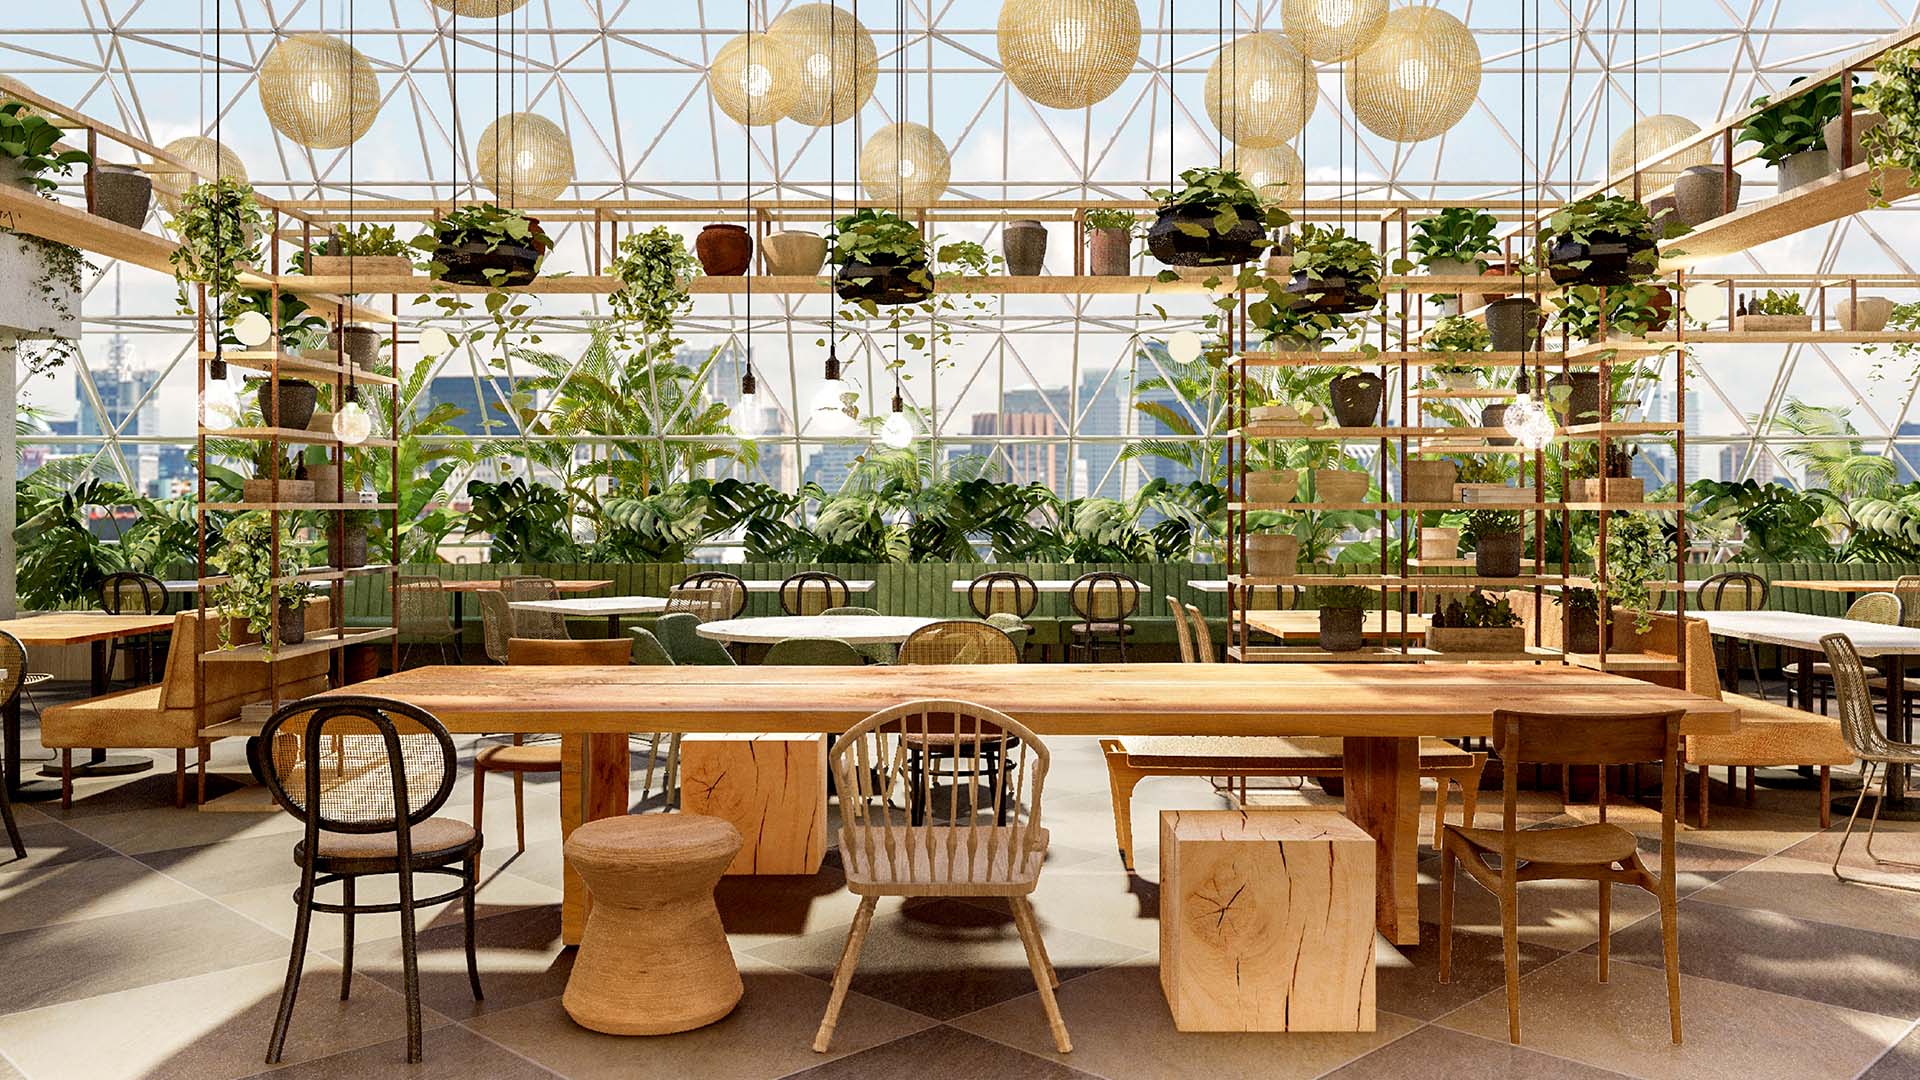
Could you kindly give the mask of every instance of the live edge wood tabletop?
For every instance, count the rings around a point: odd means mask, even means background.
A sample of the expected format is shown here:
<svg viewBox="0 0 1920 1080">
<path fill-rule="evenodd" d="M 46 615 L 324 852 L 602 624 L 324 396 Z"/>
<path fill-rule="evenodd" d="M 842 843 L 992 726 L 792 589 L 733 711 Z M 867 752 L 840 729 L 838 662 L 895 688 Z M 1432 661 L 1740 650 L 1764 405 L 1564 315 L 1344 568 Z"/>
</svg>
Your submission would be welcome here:
<svg viewBox="0 0 1920 1080">
<path fill-rule="evenodd" d="M 1395 944 L 1417 944 L 1418 737 L 1489 737 L 1494 707 L 1578 715 L 1682 708 L 1684 734 L 1731 733 L 1740 723 L 1735 706 L 1618 675 L 1528 664 L 1397 666 L 1390 672 L 1367 664 L 1263 665 L 1041 665 L 866 667 L 585 667 L 539 668 L 419 667 L 329 692 L 396 697 L 426 709 L 457 733 L 559 732 L 563 737 L 562 828 L 566 834 L 583 822 L 629 812 L 627 732 L 841 732 L 875 711 L 910 699 L 963 699 L 1005 711 L 1043 735 L 1328 735 L 1345 737 L 1347 815 L 1378 840 L 1376 922 Z M 586 908 L 585 888 L 567 874 L 563 937 L 577 943 Z"/>
</svg>

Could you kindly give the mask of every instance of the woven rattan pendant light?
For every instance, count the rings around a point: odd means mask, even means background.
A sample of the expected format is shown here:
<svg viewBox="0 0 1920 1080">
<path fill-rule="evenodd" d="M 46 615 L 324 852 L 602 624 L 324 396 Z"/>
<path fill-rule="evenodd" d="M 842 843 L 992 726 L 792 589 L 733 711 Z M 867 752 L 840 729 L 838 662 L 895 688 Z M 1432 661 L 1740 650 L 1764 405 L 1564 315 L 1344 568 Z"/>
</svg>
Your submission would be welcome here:
<svg viewBox="0 0 1920 1080">
<path fill-rule="evenodd" d="M 312 149 L 339 149 L 357 141 L 372 125 L 380 109 L 378 82 L 370 61 L 346 42 L 325 33 L 307 33 L 290 36 L 278 42 L 261 62 L 257 87 L 263 108 L 276 131 L 293 142 Z"/>
<path fill-rule="evenodd" d="M 998 54 L 1008 79 L 1033 102 L 1056 109 L 1082 109 L 1106 98 L 1121 86 L 1138 60 L 1142 29 L 1135 0 L 1005 0 L 999 13 L 997 36 Z"/>
<path fill-rule="evenodd" d="M 859 176 L 866 193 L 877 202 L 911 207 L 936 204 L 949 183 L 951 165 L 948 149 L 936 133 L 924 125 L 906 122 L 890 124 L 878 130 L 866 142 L 859 157 Z"/>
<path fill-rule="evenodd" d="M 1281 11 L 1283 28 L 1287 37 L 1300 52 L 1314 61 L 1335 62 L 1351 59 L 1374 43 L 1384 27 L 1389 7 L 1387 0 L 1283 0 Z"/>
<path fill-rule="evenodd" d="M 1230 148 L 1222 166 L 1235 170 L 1267 200 L 1300 199 L 1304 183 L 1304 166 L 1299 156 L 1291 146 L 1284 144 L 1266 148 Z"/>
<path fill-rule="evenodd" d="M 184 163 L 195 171 L 199 176 L 167 175 L 165 187 L 156 183 L 155 195 L 163 207 L 175 215 L 181 211 L 177 196 L 167 191 L 167 187 L 183 189 L 203 180 L 211 180 L 217 177 L 236 180 L 244 184 L 249 182 L 247 171 L 236 153 L 210 138 L 202 136 L 186 136 L 167 143 L 162 149 L 168 156 Z"/>
<path fill-rule="evenodd" d="M 751 126 L 768 126 L 785 117 L 798 101 L 802 91 L 801 59 L 789 39 L 751 30 L 729 40 L 715 55 L 709 74 L 714 99 L 724 113 L 737 122 Z"/>
<path fill-rule="evenodd" d="M 1700 126 L 1684 117 L 1668 114 L 1656 114 L 1640 120 L 1615 140 L 1609 151 L 1609 175 L 1625 172 L 1639 162 L 1655 158 L 1662 152 L 1700 133 Z M 1687 167 L 1711 164 L 1712 146 L 1704 143 L 1662 160 L 1657 165 L 1641 172 L 1640 187 L 1644 196 L 1671 185 Z"/>
<path fill-rule="evenodd" d="M 1402 142 L 1420 141 L 1442 134 L 1463 118 L 1475 100 L 1481 82 L 1481 57 L 1473 33 L 1456 18 L 1437 8 L 1417 5 L 1393 10 L 1375 43 L 1353 59 L 1347 85 L 1349 103 L 1359 121 L 1376 135 Z"/>
<path fill-rule="evenodd" d="M 1224 136 L 1241 148 L 1275 147 L 1297 136 L 1312 113 L 1317 93 L 1310 64 L 1286 39 L 1274 33 L 1258 32 L 1240 36 L 1223 47 L 1208 70 L 1203 93 L 1209 118 Z"/>
<path fill-rule="evenodd" d="M 819 127 L 847 120 L 871 98 L 877 82 L 877 50 L 871 34 L 852 14 L 829 3 L 812 3 L 793 6 L 770 24 L 768 35 L 786 41 L 798 59 L 799 93 L 787 116 L 799 123 Z"/>
<path fill-rule="evenodd" d="M 530 112 L 518 112 L 499 117 L 483 132 L 477 145 L 476 163 L 481 182 L 500 199 L 511 203 L 549 201 L 563 193 L 573 179 L 574 162 L 570 142 L 560 127 L 546 118 Z"/>
<path fill-rule="evenodd" d="M 432 0 L 436 6 L 462 17 L 481 18 L 494 18 L 514 12 L 524 6 L 529 0 Z"/>
</svg>

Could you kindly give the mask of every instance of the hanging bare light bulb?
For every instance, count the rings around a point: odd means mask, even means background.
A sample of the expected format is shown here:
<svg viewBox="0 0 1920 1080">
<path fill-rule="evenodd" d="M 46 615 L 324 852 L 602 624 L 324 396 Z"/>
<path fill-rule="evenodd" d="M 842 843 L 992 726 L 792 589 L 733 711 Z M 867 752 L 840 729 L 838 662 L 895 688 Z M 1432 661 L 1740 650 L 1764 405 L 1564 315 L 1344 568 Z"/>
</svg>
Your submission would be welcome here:
<svg viewBox="0 0 1920 1080">
<path fill-rule="evenodd" d="M 747 437 L 755 437 L 765 432 L 764 417 L 765 406 L 757 392 L 757 381 L 753 373 L 750 356 L 740 382 L 740 399 L 733 413 L 734 418 L 733 427 L 737 434 Z"/>
<path fill-rule="evenodd" d="M 910 446 L 915 436 L 915 431 L 911 420 L 904 410 L 904 402 L 897 383 L 891 402 L 891 411 L 879 430 L 878 437 L 880 442 L 891 449 L 900 450 Z"/>
<path fill-rule="evenodd" d="M 1166 342 L 1170 357 L 1176 362 L 1183 364 L 1191 364 L 1199 358 L 1203 349 L 1203 341 L 1198 333 L 1188 330 L 1183 330 L 1171 335 Z"/>
<path fill-rule="evenodd" d="M 849 411 L 848 399 L 853 395 L 850 386 L 841 376 L 841 364 L 831 346 L 825 364 L 823 382 L 809 400 L 809 428 L 819 435 L 827 437 L 843 437 L 853 434 L 856 429 L 854 412 Z"/>
<path fill-rule="evenodd" d="M 345 445 L 361 445 L 371 436 L 372 416 L 357 400 L 357 388 L 350 386 L 346 390 L 346 402 L 333 414 L 332 427 L 333 435 Z"/>
</svg>

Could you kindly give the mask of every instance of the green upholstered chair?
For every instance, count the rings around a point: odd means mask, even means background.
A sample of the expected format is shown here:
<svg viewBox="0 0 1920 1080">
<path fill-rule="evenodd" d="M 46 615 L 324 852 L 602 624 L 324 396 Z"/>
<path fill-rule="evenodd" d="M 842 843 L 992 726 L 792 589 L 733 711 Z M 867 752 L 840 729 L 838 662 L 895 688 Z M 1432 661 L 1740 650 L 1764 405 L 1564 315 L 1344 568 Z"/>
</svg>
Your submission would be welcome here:
<svg viewBox="0 0 1920 1080">
<path fill-rule="evenodd" d="M 898 645 L 884 643 L 875 643 L 853 646 L 870 664 L 889 665 L 896 662 L 898 653 Z M 820 615 L 827 616 L 878 616 L 882 613 L 875 608 L 860 606 L 842 606 L 824 610 Z"/>
<path fill-rule="evenodd" d="M 1006 612 L 996 612 L 986 616 L 985 621 L 1005 632 L 1012 641 L 1019 655 L 1024 659 L 1027 640 L 1032 628 L 1019 615 Z"/>
<path fill-rule="evenodd" d="M 678 612 L 661 615 L 653 627 L 653 634 L 676 664 L 685 665 L 733 666 L 735 662 L 721 643 L 699 636 L 697 630 L 700 619 L 691 613 Z"/>
<path fill-rule="evenodd" d="M 860 666 L 866 663 L 866 658 L 853 646 L 839 639 L 806 637 L 785 639 L 772 645 L 762 660 L 763 665 L 787 666 L 808 665 L 833 666 Z"/>
<path fill-rule="evenodd" d="M 675 662 L 673 658 L 655 635 L 647 629 L 635 627 L 629 631 L 635 639 L 631 659 L 631 664 L 647 666 L 673 666 Z"/>
</svg>

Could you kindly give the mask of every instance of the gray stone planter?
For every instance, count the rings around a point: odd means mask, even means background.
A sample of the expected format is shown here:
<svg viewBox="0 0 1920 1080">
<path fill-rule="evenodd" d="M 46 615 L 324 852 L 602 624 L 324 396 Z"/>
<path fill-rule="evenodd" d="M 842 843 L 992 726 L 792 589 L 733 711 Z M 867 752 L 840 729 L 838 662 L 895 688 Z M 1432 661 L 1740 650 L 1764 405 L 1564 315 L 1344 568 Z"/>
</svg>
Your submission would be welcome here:
<svg viewBox="0 0 1920 1080">
<path fill-rule="evenodd" d="M 1047 246 L 1047 228 L 1038 220 L 1015 220 L 1007 223 L 1002 230 L 1002 246 L 1008 273 L 1012 276 L 1038 276 L 1043 268 Z"/>
<path fill-rule="evenodd" d="M 1491 339 L 1492 350 L 1498 352 L 1521 352 L 1528 347 L 1528 333 L 1531 328 L 1537 336 L 1539 309 L 1535 300 L 1519 297 L 1508 297 L 1492 302 L 1486 308 L 1486 323 Z"/>
<path fill-rule="evenodd" d="M 363 369 L 370 369 L 378 365 L 383 336 L 380 330 L 371 327 L 349 326 L 344 331 L 345 344 L 344 349 L 347 361 Z M 329 335 L 328 349 L 338 351 L 340 347 L 335 335 Z"/>
<path fill-rule="evenodd" d="M 1515 531 L 1510 533 L 1499 533 L 1477 536 L 1475 546 L 1475 572 L 1484 577 L 1517 577 L 1520 572 L 1522 541 L 1522 532 Z"/>
<path fill-rule="evenodd" d="M 1811 150 L 1792 155 L 1781 161 L 1777 169 L 1777 193 L 1782 194 L 1827 176 L 1834 170 L 1827 149 L 1818 150 Z"/>
<path fill-rule="evenodd" d="M 142 229 L 152 201 L 152 182 L 149 176 L 136 167 L 98 162 L 92 168 L 93 214 L 133 229 Z"/>
<path fill-rule="evenodd" d="M 1340 427 L 1367 427 L 1378 425 L 1385 386 L 1384 382 L 1378 375 L 1362 372 L 1343 375 L 1335 379 L 1330 386 L 1331 410 Z"/>
<path fill-rule="evenodd" d="M 1740 199 L 1741 175 L 1733 171 L 1730 184 L 1724 182 L 1729 178 L 1720 166 L 1703 165 L 1687 168 L 1676 179 L 1673 190 L 1677 215 L 1680 221 L 1689 226 L 1696 227 L 1737 207 Z M 1726 198 L 1726 191 L 1730 186 L 1731 198 Z"/>
<path fill-rule="evenodd" d="M 1363 645 L 1362 626 L 1365 610 L 1358 608 L 1320 608 L 1319 613 L 1320 644 L 1323 650 L 1334 652 L 1358 651 Z"/>
<path fill-rule="evenodd" d="M 1855 110 L 1852 115 L 1852 145 L 1851 164 L 1856 165 L 1864 163 L 1866 158 L 1862 142 L 1863 131 L 1885 124 L 1885 118 L 1881 113 L 1871 110 Z M 1836 117 L 1825 125 L 1823 131 L 1831 168 L 1835 171 L 1842 169 L 1842 117 Z"/>
<path fill-rule="evenodd" d="M 81 303 L 79 293 L 49 279 L 40 244 L 17 235 L 0 232 L 0 331 L 25 339 L 76 338 L 80 336 Z"/>
</svg>

